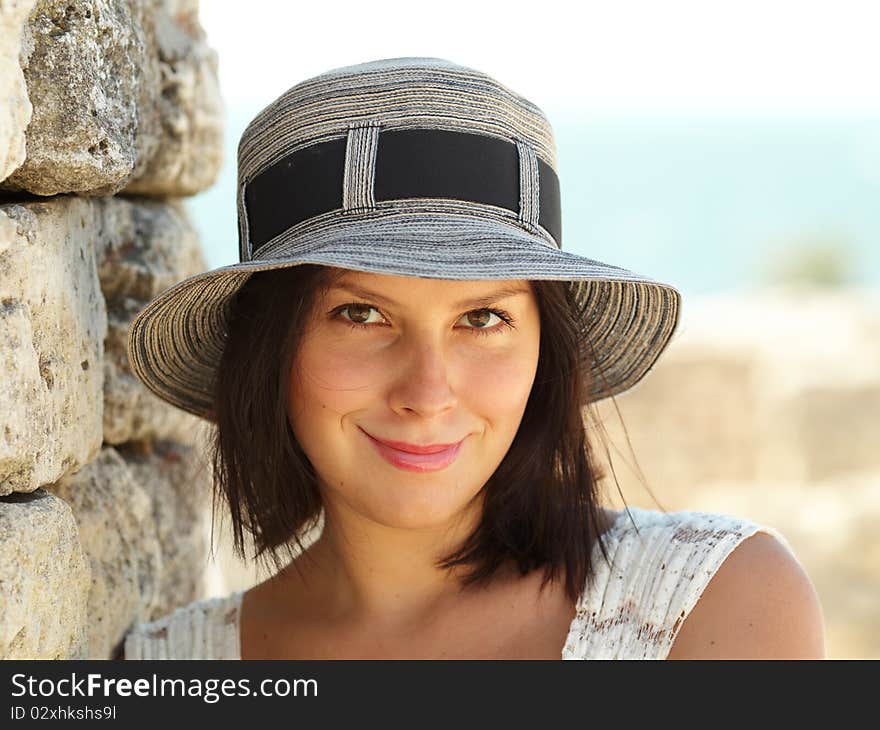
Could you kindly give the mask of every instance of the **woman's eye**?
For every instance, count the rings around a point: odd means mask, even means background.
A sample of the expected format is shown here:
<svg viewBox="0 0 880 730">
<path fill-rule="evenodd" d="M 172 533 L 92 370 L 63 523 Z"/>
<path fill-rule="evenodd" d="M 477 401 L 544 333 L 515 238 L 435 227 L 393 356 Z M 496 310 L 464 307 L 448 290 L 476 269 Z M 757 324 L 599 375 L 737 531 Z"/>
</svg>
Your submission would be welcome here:
<svg viewBox="0 0 880 730">
<path fill-rule="evenodd" d="M 378 311 L 372 306 L 364 304 L 348 304 L 339 309 L 340 313 L 348 312 L 349 317 L 344 317 L 354 324 L 361 325 L 366 325 L 374 322 L 377 320 L 370 320 L 370 315 L 372 311 L 379 315 Z"/>
<path fill-rule="evenodd" d="M 496 333 L 512 327 L 512 318 L 506 313 L 500 310 L 488 309 L 480 309 L 467 312 L 459 319 L 459 323 L 464 322 L 463 329 L 470 330 L 472 334 L 478 335 Z M 338 307 L 334 312 L 336 316 L 340 316 L 354 329 L 367 329 L 374 325 L 380 324 L 385 321 L 383 317 L 375 307 L 364 303 L 350 303 Z"/>
<path fill-rule="evenodd" d="M 492 321 L 493 316 L 498 321 L 502 320 L 497 314 L 487 309 L 474 310 L 465 314 L 462 318 L 471 326 L 476 329 L 489 329 L 493 325 L 498 323 Z"/>
</svg>

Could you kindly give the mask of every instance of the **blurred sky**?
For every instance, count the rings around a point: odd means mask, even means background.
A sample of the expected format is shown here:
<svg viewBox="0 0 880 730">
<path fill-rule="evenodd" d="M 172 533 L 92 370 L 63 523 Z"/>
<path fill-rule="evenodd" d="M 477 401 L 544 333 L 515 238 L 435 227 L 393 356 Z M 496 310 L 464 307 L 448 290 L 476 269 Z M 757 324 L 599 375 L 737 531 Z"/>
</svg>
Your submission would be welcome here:
<svg viewBox="0 0 880 730">
<path fill-rule="evenodd" d="M 776 256 L 818 245 L 840 250 L 856 284 L 880 284 L 880 84 L 879 2 L 756 0 L 721 2 L 683 0 L 543 1 L 537 3 L 444 1 L 435 5 L 398 1 L 310 3 L 252 0 L 233 6 L 226 0 L 201 0 L 199 15 L 210 45 L 218 51 L 221 91 L 227 111 L 226 158 L 220 180 L 212 189 L 193 198 L 191 206 L 211 267 L 237 262 L 237 234 L 235 214 L 236 148 L 241 131 L 258 111 L 292 85 L 331 68 L 382 58 L 434 55 L 485 71 L 543 108 L 556 132 L 562 190 L 564 248 L 667 280 L 687 292 L 740 288 L 754 283 Z"/>
</svg>

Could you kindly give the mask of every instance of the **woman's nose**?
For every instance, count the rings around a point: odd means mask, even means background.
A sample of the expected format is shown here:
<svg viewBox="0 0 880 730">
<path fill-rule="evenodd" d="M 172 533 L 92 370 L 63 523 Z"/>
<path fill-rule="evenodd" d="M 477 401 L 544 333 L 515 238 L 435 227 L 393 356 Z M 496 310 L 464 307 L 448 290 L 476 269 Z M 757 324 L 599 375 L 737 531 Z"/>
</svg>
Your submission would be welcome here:
<svg viewBox="0 0 880 730">
<path fill-rule="evenodd" d="M 451 381 L 448 354 L 438 341 L 422 338 L 418 343 L 414 343 L 401 358 L 399 369 L 394 374 L 390 394 L 391 407 L 397 410 L 415 411 L 424 417 L 435 416 L 453 408 L 457 401 L 454 385 Z"/>
</svg>

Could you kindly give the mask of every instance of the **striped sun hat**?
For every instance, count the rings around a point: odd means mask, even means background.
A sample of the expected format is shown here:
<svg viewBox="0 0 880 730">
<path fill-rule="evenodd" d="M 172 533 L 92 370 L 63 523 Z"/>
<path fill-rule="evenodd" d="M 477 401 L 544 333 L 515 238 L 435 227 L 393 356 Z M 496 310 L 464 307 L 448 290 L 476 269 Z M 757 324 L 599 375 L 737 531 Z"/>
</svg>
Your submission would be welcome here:
<svg viewBox="0 0 880 730">
<path fill-rule="evenodd" d="M 621 268 L 562 251 L 561 205 L 554 136 L 549 121 L 538 107 L 483 72 L 434 57 L 406 57 L 380 60 L 334 69 L 295 85 L 257 114 L 244 131 L 238 144 L 239 262 L 186 278 L 162 292 L 139 312 L 129 329 L 128 354 L 133 373 L 158 397 L 188 412 L 210 420 L 215 370 L 221 357 L 232 299 L 252 273 L 309 263 L 374 273 L 457 280 L 494 279 L 562 280 L 569 283 L 589 352 L 590 402 L 628 391 L 651 369 L 678 326 L 682 295 L 673 287 Z"/>
</svg>

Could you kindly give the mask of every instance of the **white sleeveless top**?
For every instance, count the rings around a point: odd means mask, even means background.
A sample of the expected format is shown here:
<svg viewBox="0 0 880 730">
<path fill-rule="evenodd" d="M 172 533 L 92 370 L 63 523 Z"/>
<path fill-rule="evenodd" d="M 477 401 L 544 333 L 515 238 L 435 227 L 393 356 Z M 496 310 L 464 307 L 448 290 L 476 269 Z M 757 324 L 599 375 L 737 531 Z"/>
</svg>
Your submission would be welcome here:
<svg viewBox="0 0 880 730">
<path fill-rule="evenodd" d="M 683 622 L 726 557 L 746 538 L 761 530 L 770 534 L 792 549 L 779 530 L 726 514 L 690 511 L 664 512 L 631 507 L 621 512 L 602 538 L 611 564 L 605 561 L 597 542 L 593 547 L 594 586 L 581 593 L 560 659 L 665 659 Z M 240 609 L 243 590 L 228 595 L 195 601 L 161 618 L 135 626 L 125 637 L 125 659 L 240 659 Z"/>
</svg>

